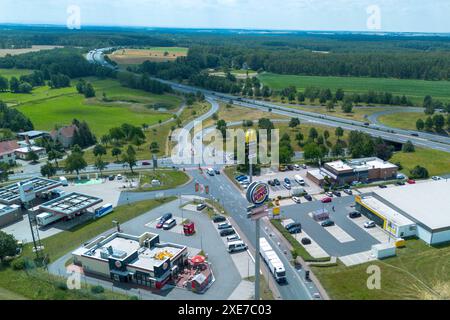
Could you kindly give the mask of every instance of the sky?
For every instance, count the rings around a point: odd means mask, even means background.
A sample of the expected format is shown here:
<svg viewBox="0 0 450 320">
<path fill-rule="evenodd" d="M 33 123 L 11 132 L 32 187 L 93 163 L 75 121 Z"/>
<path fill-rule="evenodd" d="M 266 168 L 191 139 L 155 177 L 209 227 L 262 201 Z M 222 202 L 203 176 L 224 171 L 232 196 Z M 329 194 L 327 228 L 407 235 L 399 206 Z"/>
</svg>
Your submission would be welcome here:
<svg viewBox="0 0 450 320">
<path fill-rule="evenodd" d="M 73 25 L 79 21 L 81 26 L 129 26 L 152 27 L 190 28 L 268 29 L 273 30 L 316 30 L 408 32 L 450 32 L 450 0 L 246 0 L 0 0 L 0 23 L 43 24 Z"/>
</svg>

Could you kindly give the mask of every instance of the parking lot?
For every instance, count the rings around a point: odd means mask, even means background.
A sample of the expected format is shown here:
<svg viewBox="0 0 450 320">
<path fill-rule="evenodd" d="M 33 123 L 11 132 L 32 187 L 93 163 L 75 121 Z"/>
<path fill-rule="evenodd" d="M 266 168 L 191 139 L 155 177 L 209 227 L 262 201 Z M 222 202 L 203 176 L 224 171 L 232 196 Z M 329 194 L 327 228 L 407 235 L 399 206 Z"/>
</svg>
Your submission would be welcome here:
<svg viewBox="0 0 450 320">
<path fill-rule="evenodd" d="M 328 204 L 324 204 L 318 201 L 303 203 L 299 205 L 294 204 L 285 206 L 281 209 L 283 218 L 289 218 L 302 224 L 302 233 L 293 236 L 298 240 L 307 237 L 313 242 L 308 245 L 304 245 L 305 249 L 313 256 L 317 258 L 325 256 L 330 256 L 343 257 L 345 262 L 350 264 L 360 263 L 369 259 L 368 253 L 371 249 L 372 245 L 389 241 L 389 237 L 384 230 L 378 227 L 367 229 L 363 226 L 365 222 L 370 220 L 363 216 L 355 219 L 348 218 L 348 213 L 354 210 L 354 196 L 338 197 L 334 197 L 332 202 Z M 336 225 L 328 227 L 323 227 L 311 217 L 311 212 L 320 209 L 326 209 L 330 214 L 330 218 Z"/>
</svg>

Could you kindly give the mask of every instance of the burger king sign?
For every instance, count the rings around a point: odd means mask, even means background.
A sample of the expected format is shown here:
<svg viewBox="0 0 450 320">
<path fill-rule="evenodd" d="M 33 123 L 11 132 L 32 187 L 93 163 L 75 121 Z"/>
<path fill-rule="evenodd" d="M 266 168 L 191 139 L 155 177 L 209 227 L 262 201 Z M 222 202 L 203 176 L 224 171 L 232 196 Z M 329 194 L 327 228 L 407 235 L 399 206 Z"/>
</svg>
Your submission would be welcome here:
<svg viewBox="0 0 450 320">
<path fill-rule="evenodd" d="M 268 199 L 269 195 L 269 187 L 266 183 L 260 182 L 253 182 L 248 188 L 247 190 L 246 197 L 249 202 L 257 206 L 261 205 Z"/>
</svg>

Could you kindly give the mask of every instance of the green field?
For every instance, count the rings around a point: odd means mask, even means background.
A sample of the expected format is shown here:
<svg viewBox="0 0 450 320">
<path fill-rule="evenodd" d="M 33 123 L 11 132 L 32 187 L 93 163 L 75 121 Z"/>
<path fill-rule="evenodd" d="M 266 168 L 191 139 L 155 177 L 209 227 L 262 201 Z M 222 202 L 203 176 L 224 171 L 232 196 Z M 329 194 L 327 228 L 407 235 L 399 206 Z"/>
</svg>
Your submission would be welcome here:
<svg viewBox="0 0 450 320">
<path fill-rule="evenodd" d="M 405 248 L 397 249 L 397 257 L 350 267 L 340 264 L 334 267 L 312 267 L 314 272 L 332 299 L 349 300 L 392 300 L 423 299 L 450 299 L 450 246 L 436 247 L 430 247 L 420 240 L 408 240 Z M 381 271 L 381 289 L 368 289 L 367 282 L 369 275 L 366 268 L 370 265 L 379 266 Z"/>
<path fill-rule="evenodd" d="M 395 113 L 383 115 L 378 118 L 378 121 L 383 124 L 391 127 L 404 129 L 409 130 L 416 130 L 416 121 L 419 119 L 425 120 L 428 116 L 422 113 L 412 112 L 404 112 L 400 113 Z"/>
<path fill-rule="evenodd" d="M 170 114 L 155 113 L 155 112 L 143 110 L 137 111 L 128 106 L 121 106 L 102 104 L 86 103 L 84 97 L 78 94 L 74 94 L 38 101 L 30 102 L 20 105 L 18 109 L 31 119 L 36 129 L 41 130 L 52 130 L 57 125 L 65 125 L 70 124 L 73 119 L 84 120 L 88 123 L 92 131 L 98 136 L 107 133 L 111 127 L 118 126 L 124 123 L 128 123 L 139 126 L 144 123 L 151 125 L 157 123 L 159 119 L 163 121 L 171 118 Z"/>
<path fill-rule="evenodd" d="M 412 153 L 396 152 L 390 160 L 392 163 L 400 162 L 403 167 L 403 172 L 408 175 L 413 168 L 418 165 L 425 167 L 429 172 L 430 176 L 439 175 L 450 174 L 450 153 L 445 152 L 437 150 L 420 148 L 416 148 L 416 152 Z"/>
<path fill-rule="evenodd" d="M 263 83 L 276 90 L 280 90 L 292 85 L 303 91 L 306 87 L 312 87 L 329 88 L 333 91 L 340 88 L 347 92 L 364 93 L 370 90 L 377 91 L 388 91 L 395 95 L 406 95 L 416 103 L 420 103 L 426 95 L 431 95 L 433 98 L 448 102 L 450 102 L 450 81 L 430 81 L 402 79 L 380 78 L 344 77 L 301 76 L 291 75 L 281 75 L 269 73 L 264 73 L 257 76 Z"/>
<path fill-rule="evenodd" d="M 27 75 L 33 72 L 31 71 L 33 70 L 23 69 L 1 69 L 0 67 L 0 76 L 6 77 L 8 79 L 12 78 L 10 77 L 14 77 L 18 78 L 23 75 Z"/>
<path fill-rule="evenodd" d="M 172 189 L 188 182 L 190 177 L 182 171 L 166 170 L 157 170 L 155 171 L 151 171 L 144 173 L 140 173 L 140 179 L 139 188 L 136 189 L 135 192 L 141 192 L 161 190 Z M 155 179 L 161 182 L 161 186 L 152 187 L 150 182 Z"/>
</svg>

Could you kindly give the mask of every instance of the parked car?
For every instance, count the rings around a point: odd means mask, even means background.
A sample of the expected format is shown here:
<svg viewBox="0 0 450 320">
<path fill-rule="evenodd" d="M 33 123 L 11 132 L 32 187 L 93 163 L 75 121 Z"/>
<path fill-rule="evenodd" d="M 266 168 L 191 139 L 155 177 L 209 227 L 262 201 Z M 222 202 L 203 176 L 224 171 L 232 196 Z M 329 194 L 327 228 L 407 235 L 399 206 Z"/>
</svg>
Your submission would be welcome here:
<svg viewBox="0 0 450 320">
<path fill-rule="evenodd" d="M 284 166 L 279 166 L 279 172 L 285 172 L 286 171 L 286 167 Z"/>
<path fill-rule="evenodd" d="M 224 229 L 219 232 L 221 233 L 219 233 L 221 237 L 229 236 L 234 234 L 236 233 L 234 229 L 232 228 L 227 228 L 229 229 Z"/>
<path fill-rule="evenodd" d="M 403 174 L 400 173 L 396 175 L 396 179 L 401 179 L 399 180 L 404 179 L 407 177 Z"/>
<path fill-rule="evenodd" d="M 247 176 L 243 175 L 237 175 L 236 177 L 235 175 L 235 180 L 240 181 L 238 180 L 242 178 Z"/>
<path fill-rule="evenodd" d="M 206 204 L 202 203 L 203 204 L 198 204 L 196 208 L 198 210 L 196 211 L 201 211 L 205 209 L 207 207 Z"/>
<path fill-rule="evenodd" d="M 226 238 L 228 243 L 229 242 L 237 241 L 241 240 L 239 236 L 236 234 L 234 235 L 229 236 Z"/>
<path fill-rule="evenodd" d="M 163 225 L 163 229 L 165 230 L 169 230 L 176 226 L 176 220 L 174 219 L 170 219 L 166 221 Z"/>
<path fill-rule="evenodd" d="M 299 166 L 301 165 L 295 164 L 294 165 L 294 169 L 296 170 L 300 170 L 301 167 Z"/>
<path fill-rule="evenodd" d="M 378 187 L 382 189 L 387 188 L 387 185 L 382 184 L 381 183 Z"/>
<path fill-rule="evenodd" d="M 275 184 L 273 180 L 269 180 L 268 183 L 268 185 L 273 186 L 275 186 Z"/>
<path fill-rule="evenodd" d="M 305 169 L 307 169 L 307 165 L 306 164 L 302 164 L 302 168 Z"/>
<path fill-rule="evenodd" d="M 308 194 L 303 197 L 308 201 L 312 201 L 313 199 L 311 195 Z"/>
<path fill-rule="evenodd" d="M 275 179 L 273 180 L 275 185 L 278 186 L 282 185 L 281 184 L 279 180 L 277 179 Z"/>
<path fill-rule="evenodd" d="M 413 179 L 408 179 L 407 182 L 409 184 L 414 184 L 417 182 Z"/>
<path fill-rule="evenodd" d="M 401 186 L 405 185 L 405 182 L 403 181 L 398 181 L 397 183 L 396 181 L 396 185 Z"/>
<path fill-rule="evenodd" d="M 294 170 L 294 166 L 292 165 L 287 165 L 287 169 L 290 171 Z"/>
<path fill-rule="evenodd" d="M 111 181 L 115 180 L 115 176 L 113 175 L 109 175 L 108 178 L 109 181 Z"/>
<path fill-rule="evenodd" d="M 284 182 L 287 184 L 291 184 L 291 183 L 290 179 L 286 177 L 285 179 L 284 177 Z"/>
<path fill-rule="evenodd" d="M 217 227 L 220 230 L 225 229 L 232 228 L 231 224 L 230 224 L 227 222 L 222 222 L 224 223 L 219 223 Z"/>
<path fill-rule="evenodd" d="M 285 229 L 289 231 L 294 228 L 301 228 L 301 223 L 295 222 L 294 222 L 287 224 L 285 227 Z"/>
<path fill-rule="evenodd" d="M 227 251 L 230 253 L 242 251 L 247 250 L 247 246 L 243 241 L 239 240 L 237 241 L 236 241 L 228 243 L 228 246 Z"/>
<path fill-rule="evenodd" d="M 344 189 L 343 192 L 349 195 L 352 195 L 353 193 L 351 189 Z"/>
<path fill-rule="evenodd" d="M 324 203 L 328 203 L 332 202 L 332 198 L 330 197 L 326 197 L 322 199 L 321 202 Z"/>
<path fill-rule="evenodd" d="M 220 170 L 216 169 L 214 171 L 216 175 L 220 175 L 221 174 Z"/>
<path fill-rule="evenodd" d="M 158 223 L 156 224 L 156 228 L 160 229 L 161 228 L 162 228 L 165 222 L 171 219 L 172 219 L 172 213 L 168 213 L 164 214 L 161 218 L 160 216 Z"/>
<path fill-rule="evenodd" d="M 327 196 L 332 198 L 333 196 L 333 192 L 329 191 L 325 193 L 326 195 Z"/>
<path fill-rule="evenodd" d="M 295 203 L 301 203 L 301 198 L 296 196 L 293 196 L 292 199 Z"/>
<path fill-rule="evenodd" d="M 218 223 L 226 221 L 226 218 L 224 216 L 218 215 L 214 215 L 212 218 L 212 219 L 214 223 Z"/>
<path fill-rule="evenodd" d="M 311 240 L 308 238 L 306 237 L 301 239 L 301 243 L 304 245 L 308 245 L 311 244 Z"/>
<path fill-rule="evenodd" d="M 434 176 L 433 175 L 432 180 L 437 181 L 444 179 L 443 178 L 439 176 Z"/>
<path fill-rule="evenodd" d="M 334 221 L 333 221 L 329 219 L 326 220 L 322 222 L 321 221 L 321 226 L 324 227 L 328 227 L 333 226 L 335 225 Z"/>
<path fill-rule="evenodd" d="M 374 228 L 376 225 L 374 221 L 368 221 L 364 223 L 364 228 Z"/>
<path fill-rule="evenodd" d="M 142 166 L 149 166 L 150 164 L 150 162 L 144 161 L 142 162 Z"/>
<path fill-rule="evenodd" d="M 287 190 L 291 190 L 291 185 L 287 183 L 284 183 L 283 185 Z"/>
<path fill-rule="evenodd" d="M 123 178 L 124 177 L 120 174 L 117 175 L 117 180 L 122 180 Z"/>
<path fill-rule="evenodd" d="M 336 197 L 341 197 L 341 192 L 337 191 L 333 191 L 333 195 L 338 196 Z"/>
<path fill-rule="evenodd" d="M 361 213 L 360 213 L 356 211 L 352 211 L 354 212 L 350 212 L 348 216 L 350 217 L 348 218 L 354 219 L 360 217 L 361 217 Z"/>
<path fill-rule="evenodd" d="M 302 231 L 301 227 L 294 227 L 288 230 L 290 234 L 294 234 L 301 233 Z"/>
</svg>

